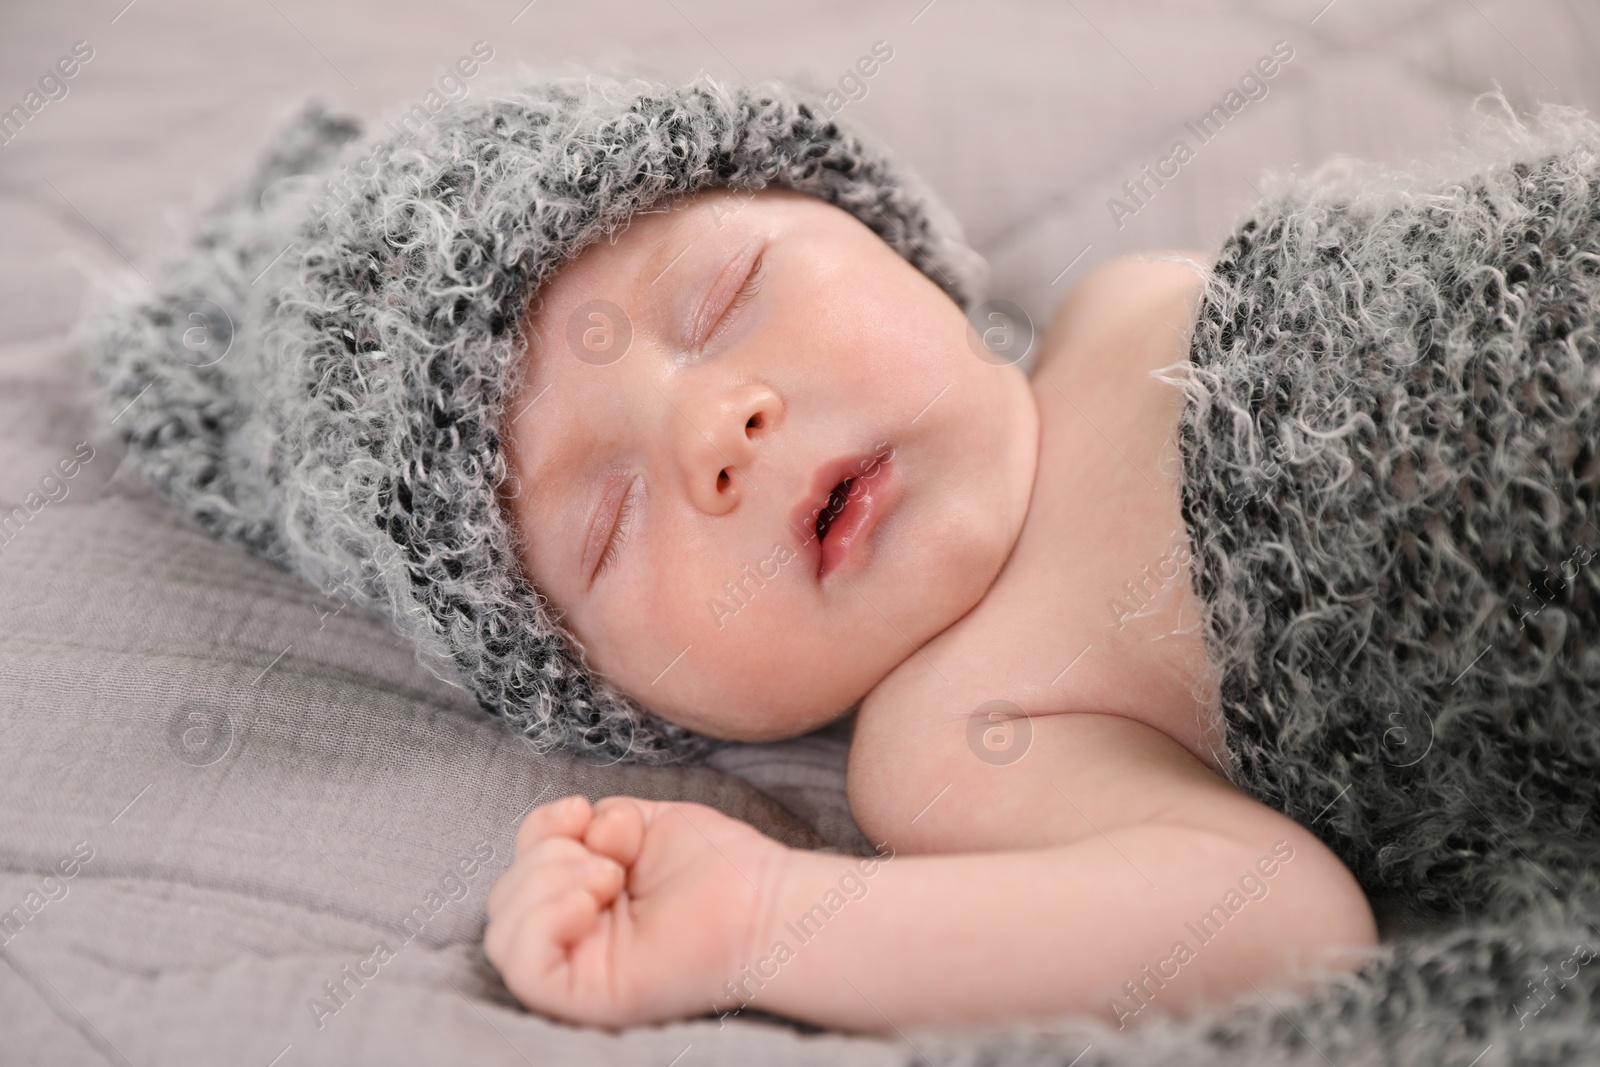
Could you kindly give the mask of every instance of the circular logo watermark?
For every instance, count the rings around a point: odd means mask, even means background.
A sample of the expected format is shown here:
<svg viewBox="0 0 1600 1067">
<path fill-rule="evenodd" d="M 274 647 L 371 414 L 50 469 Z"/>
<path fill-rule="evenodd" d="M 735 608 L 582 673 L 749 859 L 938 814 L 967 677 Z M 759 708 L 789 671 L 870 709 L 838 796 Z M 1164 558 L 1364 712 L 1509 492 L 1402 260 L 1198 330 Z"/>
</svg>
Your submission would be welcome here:
<svg viewBox="0 0 1600 1067">
<path fill-rule="evenodd" d="M 631 321 L 621 307 L 607 300 L 595 299 L 583 303 L 574 310 L 567 323 L 567 338 L 570 349 L 580 360 L 595 366 L 607 366 L 620 360 L 627 352 L 633 336 Z"/>
<path fill-rule="evenodd" d="M 1383 762 L 1396 767 L 1407 767 L 1419 762 L 1431 748 L 1434 738 L 1433 719 L 1419 708 L 1414 714 L 1404 716 L 1398 711 L 1390 712 L 1386 720 L 1391 724 L 1383 732 L 1380 739 L 1381 747 L 1380 758 Z"/>
<path fill-rule="evenodd" d="M 174 712 L 168 722 L 167 735 L 169 746 L 180 761 L 194 767 L 210 766 L 224 758 L 231 749 L 235 732 L 231 717 L 225 712 L 208 705 L 196 703 L 185 703 Z"/>
<path fill-rule="evenodd" d="M 970 715 L 966 731 L 969 748 L 981 760 L 995 766 L 1011 765 L 1021 759 L 1031 744 L 1032 735 L 1031 718 L 1015 703 L 1002 699 L 986 701 Z"/>
<path fill-rule="evenodd" d="M 1017 304 L 1004 300 L 989 300 L 980 304 L 969 313 L 967 336 L 969 346 L 978 357 L 991 365 L 1002 366 L 1015 364 L 1026 357 L 1032 349 L 1035 339 L 1035 329 L 1030 316 Z"/>
<path fill-rule="evenodd" d="M 1396 324 L 1382 331 L 1378 339 L 1384 362 L 1389 367 L 1397 369 L 1408 368 L 1429 357 L 1438 359 L 1436 337 L 1443 342 L 1444 327 L 1432 318 L 1424 318 L 1410 324 Z"/>
<path fill-rule="evenodd" d="M 178 358 L 196 368 L 214 365 L 227 355 L 234 340 L 235 328 L 232 319 L 221 306 L 207 299 L 198 298 L 183 301 L 174 311 L 168 339 L 171 350 Z"/>
</svg>

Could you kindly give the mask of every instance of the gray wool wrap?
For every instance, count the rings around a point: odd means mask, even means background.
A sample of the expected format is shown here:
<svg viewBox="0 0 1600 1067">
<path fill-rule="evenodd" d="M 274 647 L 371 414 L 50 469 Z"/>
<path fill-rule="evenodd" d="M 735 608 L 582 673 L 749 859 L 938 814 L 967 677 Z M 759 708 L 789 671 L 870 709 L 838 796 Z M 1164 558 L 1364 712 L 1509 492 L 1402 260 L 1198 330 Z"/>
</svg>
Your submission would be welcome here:
<svg viewBox="0 0 1600 1067">
<path fill-rule="evenodd" d="M 1208 615 L 1208 651 L 1222 678 L 1224 741 L 1231 778 L 1267 804 L 1318 830 L 1369 887 L 1409 891 L 1427 908 L 1517 914 L 1546 885 L 1501 832 L 1527 827 L 1526 857 L 1546 848 L 1550 865 L 1583 866 L 1598 858 L 1600 795 L 1600 477 L 1600 128 L 1591 123 L 1565 132 L 1586 137 L 1562 151 L 1428 186 L 1330 185 L 1302 191 L 1247 220 L 1222 247 L 1194 328 L 1179 437 L 1186 473 L 1181 504 L 1195 552 L 1193 578 Z M 1485 880 L 1487 861 L 1505 860 L 1503 878 Z"/>
<path fill-rule="evenodd" d="M 1220 674 L 1224 768 L 1236 787 L 1312 829 L 1359 878 L 1387 936 L 1354 971 L 1330 970 L 1296 991 L 1258 977 L 1239 999 L 1178 1020 L 1161 1014 L 1195 979 L 1159 958 L 1127 978 L 1108 1006 L 1124 1028 L 1067 1021 L 1042 1034 L 920 1043 L 904 1060 L 954 1067 L 1303 1067 L 1600 1064 L 1600 132 L 1582 113 L 1550 106 L 1530 122 L 1489 113 L 1454 157 L 1403 171 L 1337 161 L 1313 174 L 1263 179 L 1264 196 L 1223 243 L 1202 292 L 1186 363 L 1157 373 L 1184 393 L 1176 459 L 1204 640 Z M 1218 885 L 1215 907 L 1172 933 L 1201 958 L 1253 918 L 1242 893 L 1230 904 Z"/>
<path fill-rule="evenodd" d="M 1223 244 L 1203 294 L 1182 383 L 1182 499 L 1209 654 L 1220 671 L 1226 772 L 1239 788 L 1318 833 L 1370 893 L 1440 919 L 1447 932 L 1389 944 L 1358 975 L 1335 980 L 1295 1006 L 1273 998 L 1317 1052 L 1304 1049 L 1268 1004 L 1206 1032 L 1229 1063 L 1293 1062 L 1470 1063 L 1492 1043 L 1494 1062 L 1556 1063 L 1600 1061 L 1600 835 L 1600 432 L 1600 125 L 1579 113 L 1549 107 L 1532 126 L 1489 116 L 1456 161 L 1410 172 L 1330 171 L 1278 185 Z"/>
<path fill-rule="evenodd" d="M 463 679 L 483 706 L 544 750 L 563 750 L 601 761 L 662 762 L 701 759 L 715 743 L 652 714 L 586 668 L 581 649 L 520 568 L 512 531 L 496 497 L 507 470 L 497 426 L 527 347 L 520 320 L 530 297 L 563 261 L 660 201 L 714 186 L 747 191 L 776 185 L 810 194 L 852 213 L 967 310 L 979 297 L 986 266 L 964 243 L 958 224 L 911 173 L 875 144 L 785 86 L 728 87 L 705 75 L 685 86 L 591 75 L 485 80 L 414 130 L 395 122 L 371 132 L 312 103 L 286 128 L 249 178 L 200 218 L 189 245 L 154 277 L 153 289 L 106 288 L 85 322 L 95 376 L 141 471 L 205 528 L 294 572 L 334 597 L 387 619 L 442 676 Z"/>
</svg>

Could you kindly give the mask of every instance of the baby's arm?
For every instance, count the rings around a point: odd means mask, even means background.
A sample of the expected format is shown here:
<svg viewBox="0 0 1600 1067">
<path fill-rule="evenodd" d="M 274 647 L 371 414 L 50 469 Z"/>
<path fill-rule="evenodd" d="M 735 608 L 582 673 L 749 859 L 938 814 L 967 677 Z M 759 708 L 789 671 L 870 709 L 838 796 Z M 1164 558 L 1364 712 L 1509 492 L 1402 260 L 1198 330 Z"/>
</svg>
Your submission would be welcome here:
<svg viewBox="0 0 1600 1067">
<path fill-rule="evenodd" d="M 859 723 L 851 757 L 851 806 L 881 852 L 877 859 L 789 849 L 711 808 L 613 797 L 592 806 L 575 797 L 534 809 L 517 837 L 517 861 L 491 892 L 484 950 L 524 1005 L 578 1022 L 622 1027 L 750 1006 L 837 1029 L 870 1031 L 992 1023 L 1039 1015 L 1098 1014 L 1117 1024 L 1236 994 L 1271 993 L 1295 964 L 1325 946 L 1374 944 L 1372 915 L 1352 876 L 1308 830 L 1232 789 L 1166 736 L 1124 717 L 1085 715 L 1034 717 L 1032 746 L 1024 760 L 999 768 L 975 759 L 959 730 L 891 730 L 889 746 Z"/>
<path fill-rule="evenodd" d="M 1269 995 L 1289 968 L 1323 945 L 1372 943 L 1371 917 L 1326 883 L 1342 874 L 1298 833 L 1265 821 L 1231 836 L 1160 824 L 1116 828 L 1063 846 L 1004 852 L 891 856 L 858 866 L 845 856 L 790 850 L 777 899 L 735 988 L 756 1007 L 838 1029 L 868 1031 L 981 1024 L 1030 1016 L 1098 1014 L 1117 1025 L 1184 1008 L 1201 999 L 1250 994 L 1252 981 Z"/>
<path fill-rule="evenodd" d="M 765 956 L 780 939 L 796 949 L 752 1003 L 827 1026 L 879 1030 L 923 1024 L 942 1027 L 1031 1015 L 1097 1013 L 1116 1024 L 1184 1008 L 1198 1001 L 1267 994 L 1299 965 L 1320 962 L 1345 970 L 1360 954 L 1320 952 L 1336 946 L 1363 948 L 1376 944 L 1376 925 L 1359 884 L 1333 853 L 1306 828 L 1238 791 L 1162 732 L 1121 715 L 1032 715 L 1030 744 L 1021 760 L 1001 766 L 978 759 L 967 742 L 965 717 L 910 713 L 896 721 L 863 718 L 857 725 L 850 761 L 850 798 L 858 823 L 891 859 L 879 861 L 862 897 L 837 909 L 814 937 L 796 921 L 833 890 L 837 902 L 844 857 L 792 852 L 758 949 Z"/>
</svg>

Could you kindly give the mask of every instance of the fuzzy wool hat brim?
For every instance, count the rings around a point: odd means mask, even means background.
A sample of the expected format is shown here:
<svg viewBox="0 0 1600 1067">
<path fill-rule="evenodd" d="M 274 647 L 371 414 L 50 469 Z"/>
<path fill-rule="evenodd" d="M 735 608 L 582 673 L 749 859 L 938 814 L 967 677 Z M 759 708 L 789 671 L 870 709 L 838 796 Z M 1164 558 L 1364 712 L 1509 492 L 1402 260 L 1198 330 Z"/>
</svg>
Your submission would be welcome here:
<svg viewBox="0 0 1600 1067">
<path fill-rule="evenodd" d="M 95 376 L 144 475 L 211 533 L 241 544 L 349 603 L 388 619 L 436 672 L 466 682 L 482 705 L 546 751 L 563 750 L 601 761 L 659 762 L 699 760 L 715 744 L 642 708 L 585 668 L 581 651 L 519 566 L 514 536 L 496 495 L 508 472 L 497 426 L 526 348 L 520 314 L 537 287 L 570 256 L 656 202 L 716 185 L 744 191 L 782 185 L 850 211 L 968 311 L 981 296 L 985 264 L 965 245 L 959 227 L 914 176 L 865 137 L 783 85 L 727 86 L 705 75 L 683 86 L 596 75 L 540 79 L 523 74 L 481 83 L 416 126 L 389 121 L 373 130 L 310 103 L 286 128 L 249 178 L 198 220 L 188 244 L 144 287 L 103 283 L 82 325 Z"/>
</svg>

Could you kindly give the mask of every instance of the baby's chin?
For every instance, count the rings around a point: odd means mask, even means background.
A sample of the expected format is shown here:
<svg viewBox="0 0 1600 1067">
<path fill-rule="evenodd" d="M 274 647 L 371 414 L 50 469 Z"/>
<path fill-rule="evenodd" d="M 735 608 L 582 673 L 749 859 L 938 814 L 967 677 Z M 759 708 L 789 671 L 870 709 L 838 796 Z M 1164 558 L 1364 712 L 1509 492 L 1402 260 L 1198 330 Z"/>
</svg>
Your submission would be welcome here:
<svg viewBox="0 0 1600 1067">
<path fill-rule="evenodd" d="M 765 651 L 787 650 L 777 661 L 765 656 L 739 656 L 739 650 L 727 649 L 718 674 L 714 664 L 703 665 L 693 680 L 664 707 L 660 700 L 634 698 L 657 715 L 706 737 L 736 743 L 769 743 L 798 737 L 822 728 L 847 715 L 916 654 L 907 637 L 919 648 L 965 614 L 983 596 L 981 591 L 954 582 L 895 611 L 918 624 L 854 634 L 850 640 L 795 642 L 793 628 L 764 629 L 750 645 Z M 931 591 L 928 583 L 920 583 L 924 594 Z"/>
<path fill-rule="evenodd" d="M 848 714 L 859 701 L 853 701 L 848 705 L 826 713 L 786 714 L 774 715 L 769 712 L 754 712 L 744 709 L 680 717 L 668 714 L 662 716 L 697 733 L 725 742 L 760 744 L 782 741 L 805 735 L 829 725 Z"/>
<path fill-rule="evenodd" d="M 791 663 L 743 663 L 737 681 L 729 677 L 713 680 L 700 707 L 662 715 L 694 731 L 724 741 L 761 743 L 794 738 L 821 728 L 848 714 L 927 644 L 978 606 L 993 585 L 1016 541 L 1002 522 L 978 523 L 970 519 L 955 524 L 947 536 L 922 544 L 925 553 L 906 574 L 885 574 L 882 587 L 870 594 L 896 621 L 892 631 L 812 649 L 805 658 L 819 666 L 795 673 Z M 937 583 L 911 580 L 914 573 L 946 575 L 947 581 Z M 776 635 L 768 647 L 795 647 Z M 889 606 L 898 591 L 900 603 Z"/>
</svg>

